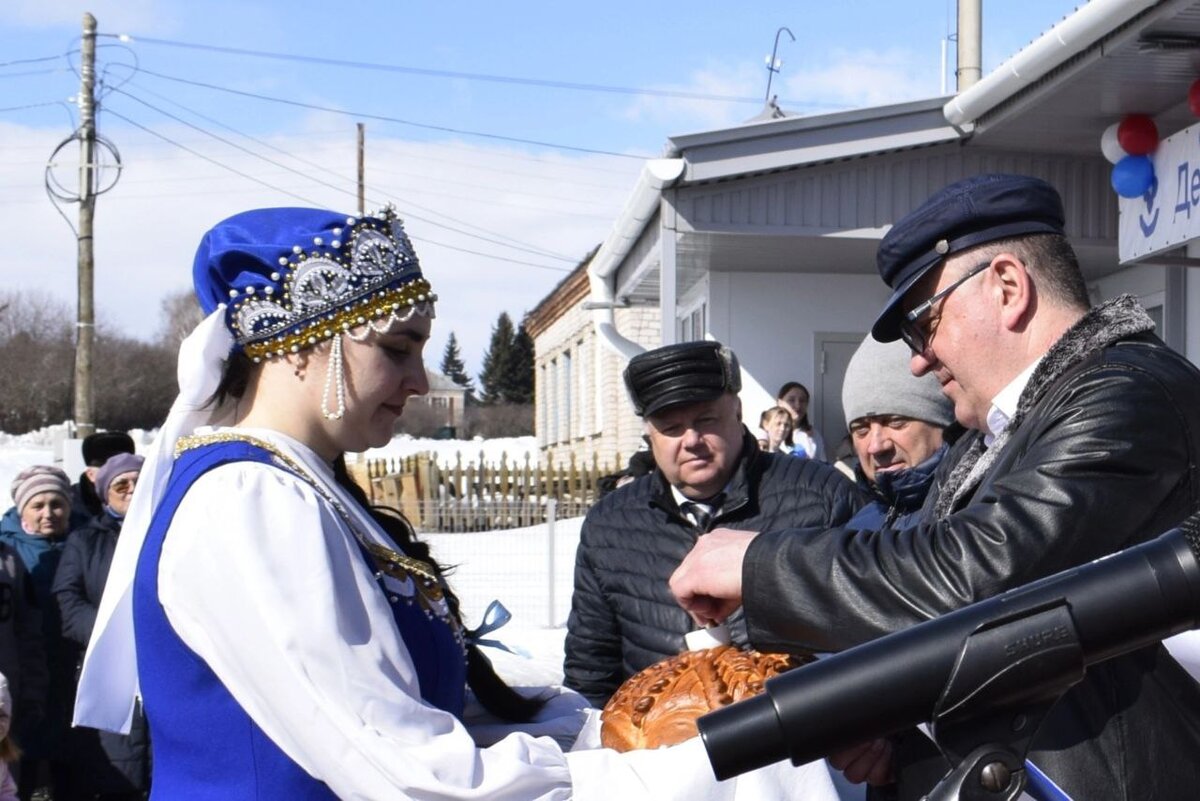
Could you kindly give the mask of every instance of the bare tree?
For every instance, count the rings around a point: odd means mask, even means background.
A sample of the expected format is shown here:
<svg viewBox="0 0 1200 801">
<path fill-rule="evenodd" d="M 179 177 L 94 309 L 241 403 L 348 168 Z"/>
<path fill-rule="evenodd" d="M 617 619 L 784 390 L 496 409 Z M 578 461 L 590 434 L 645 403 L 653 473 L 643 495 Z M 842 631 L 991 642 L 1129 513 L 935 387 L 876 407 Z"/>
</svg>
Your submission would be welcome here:
<svg viewBox="0 0 1200 801">
<path fill-rule="evenodd" d="M 71 394 L 74 351 L 72 316 L 66 305 L 45 293 L 22 291 L 0 291 L 0 305 L 4 305 L 4 313 L 0 315 L 0 376 L 5 377 L 0 383 L 0 430 L 19 433 L 68 419 L 71 414 Z"/>
<path fill-rule="evenodd" d="M 185 290 L 166 296 L 160 304 L 162 319 L 158 341 L 172 353 L 177 353 L 181 343 L 204 318 L 204 314 L 192 290 Z"/>
</svg>

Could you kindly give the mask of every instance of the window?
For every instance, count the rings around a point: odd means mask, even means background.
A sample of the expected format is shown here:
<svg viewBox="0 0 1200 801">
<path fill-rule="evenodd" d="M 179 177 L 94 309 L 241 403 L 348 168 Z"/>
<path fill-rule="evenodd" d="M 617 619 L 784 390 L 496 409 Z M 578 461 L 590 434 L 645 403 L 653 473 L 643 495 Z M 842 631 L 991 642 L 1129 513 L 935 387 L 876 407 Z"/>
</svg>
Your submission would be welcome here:
<svg viewBox="0 0 1200 801">
<path fill-rule="evenodd" d="M 563 415 L 563 440 L 570 440 L 574 433 L 573 429 L 572 398 L 573 393 L 572 372 L 572 353 L 568 350 L 562 354 L 562 375 L 561 382 L 563 389 L 562 411 Z"/>
<path fill-rule="evenodd" d="M 579 407 L 578 418 L 577 436 L 583 437 L 595 431 L 590 424 L 589 406 L 587 402 L 588 378 L 589 372 L 588 363 L 590 356 L 584 340 L 580 339 L 575 346 L 579 362 L 577 366 L 578 382 L 577 402 Z"/>
<path fill-rule="evenodd" d="M 544 445 L 548 443 L 547 418 L 547 398 L 548 394 L 546 365 L 542 364 L 538 370 L 538 377 L 535 389 L 535 399 L 537 416 L 536 429 L 539 439 L 539 444 Z"/>
<path fill-rule="evenodd" d="M 553 444 L 558 442 L 559 423 L 557 389 L 557 377 L 558 365 L 557 360 L 552 360 L 550 364 L 550 385 L 547 392 L 548 414 L 550 421 L 550 428 L 548 434 L 548 441 Z"/>
<path fill-rule="evenodd" d="M 704 339 L 707 328 L 707 301 L 699 304 L 681 317 L 678 322 L 678 334 L 680 342 L 694 341 Z"/>
</svg>

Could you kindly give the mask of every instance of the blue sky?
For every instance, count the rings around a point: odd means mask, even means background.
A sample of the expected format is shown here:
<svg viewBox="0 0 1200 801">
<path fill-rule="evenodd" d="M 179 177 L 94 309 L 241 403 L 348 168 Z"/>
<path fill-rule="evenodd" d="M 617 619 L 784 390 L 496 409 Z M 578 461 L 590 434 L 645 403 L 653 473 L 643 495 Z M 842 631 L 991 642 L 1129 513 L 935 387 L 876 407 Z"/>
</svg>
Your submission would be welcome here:
<svg viewBox="0 0 1200 801">
<path fill-rule="evenodd" d="M 390 199 L 404 212 L 427 273 L 442 299 L 428 362 L 437 367 L 448 331 L 455 330 L 470 371 L 477 372 L 491 326 L 501 309 L 520 319 L 607 233 L 634 184 L 642 160 L 660 153 L 668 136 L 736 124 L 760 111 L 768 76 L 764 62 L 782 25 L 796 37 L 780 36 L 782 67 L 771 85 L 786 110 L 811 114 L 938 95 L 942 41 L 953 28 L 954 0 L 649 4 L 614 0 L 600 4 L 551 2 L 463 3 L 152 0 L 7 0 L 0 26 L 0 193 L 0 236 L 17 250 L 0 264 L 0 285 L 74 305 L 74 238 L 41 187 L 47 158 L 75 125 L 65 100 L 79 89 L 74 67 L 82 13 L 89 9 L 99 22 L 99 63 L 106 87 L 99 130 L 120 149 L 124 170 L 115 188 L 97 201 L 96 300 L 100 324 L 147 339 L 158 332 L 160 299 L 189 288 L 191 256 L 202 232 L 223 217 L 257 205 L 318 205 L 354 211 L 355 122 L 366 124 L 368 205 Z M 995 66 L 1077 7 L 1055 0 L 984 2 L 984 70 Z M 53 174 L 70 186 L 78 150 L 67 148 Z"/>
</svg>

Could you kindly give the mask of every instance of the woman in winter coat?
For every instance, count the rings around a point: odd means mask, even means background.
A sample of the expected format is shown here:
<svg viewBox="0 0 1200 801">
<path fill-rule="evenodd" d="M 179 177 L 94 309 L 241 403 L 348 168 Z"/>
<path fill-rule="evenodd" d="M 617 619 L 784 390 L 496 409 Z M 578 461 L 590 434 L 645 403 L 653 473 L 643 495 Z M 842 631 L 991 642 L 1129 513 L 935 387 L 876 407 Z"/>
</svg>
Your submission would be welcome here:
<svg viewBox="0 0 1200 801">
<path fill-rule="evenodd" d="M 53 592 L 61 613 L 64 637 L 83 648 L 89 640 L 124 518 L 129 506 L 143 461 L 140 455 L 121 453 L 109 458 L 95 475 L 95 488 L 103 503 L 101 512 L 71 534 L 68 540 L 53 583 Z M 126 735 L 80 727 L 73 731 L 73 760 L 78 786 L 83 797 L 115 801 L 135 801 L 149 788 L 149 748 L 145 722 L 139 706 L 135 713 L 130 735 Z"/>
<path fill-rule="evenodd" d="M 74 675 L 79 649 L 62 637 L 61 624 L 51 593 L 51 587 L 67 536 L 70 511 L 70 480 L 62 470 L 54 466 L 38 465 L 23 470 L 13 481 L 12 493 L 15 504 L 0 520 L 0 541 L 12 547 L 23 564 L 31 587 L 34 604 L 41 613 L 43 643 L 49 682 L 43 714 L 37 720 L 19 716 L 15 719 L 14 734 L 24 751 L 20 772 L 20 796 L 27 800 L 42 783 L 44 763 L 49 763 L 51 785 L 57 798 L 70 798 L 70 773 L 64 757 L 74 693 Z"/>
</svg>

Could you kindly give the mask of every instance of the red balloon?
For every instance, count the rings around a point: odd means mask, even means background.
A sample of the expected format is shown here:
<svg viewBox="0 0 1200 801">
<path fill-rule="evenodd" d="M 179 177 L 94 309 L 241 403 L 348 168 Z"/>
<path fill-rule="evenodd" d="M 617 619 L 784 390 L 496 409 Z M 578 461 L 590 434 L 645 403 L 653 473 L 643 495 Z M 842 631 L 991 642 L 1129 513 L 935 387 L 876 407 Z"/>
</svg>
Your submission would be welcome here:
<svg viewBox="0 0 1200 801">
<path fill-rule="evenodd" d="M 1147 114 L 1129 114 L 1124 117 L 1118 126 L 1118 141 L 1122 149 L 1130 155 L 1146 155 L 1153 152 L 1157 147 L 1159 140 L 1157 128 L 1154 122 Z"/>
<path fill-rule="evenodd" d="M 1188 93 L 1188 103 L 1191 110 L 1195 116 L 1200 117 L 1200 79 L 1198 79 L 1191 84 Z"/>
</svg>

